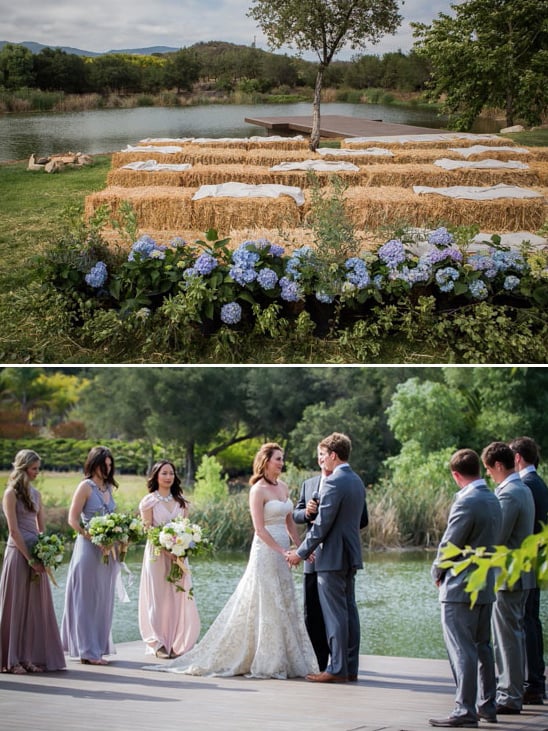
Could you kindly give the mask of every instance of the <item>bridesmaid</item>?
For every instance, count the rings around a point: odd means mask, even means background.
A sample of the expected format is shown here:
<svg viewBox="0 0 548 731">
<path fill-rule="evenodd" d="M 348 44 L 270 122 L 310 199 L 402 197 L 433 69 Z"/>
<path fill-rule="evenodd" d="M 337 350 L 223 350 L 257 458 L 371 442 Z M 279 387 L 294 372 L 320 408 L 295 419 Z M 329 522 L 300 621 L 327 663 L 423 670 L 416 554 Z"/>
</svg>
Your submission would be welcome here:
<svg viewBox="0 0 548 731">
<path fill-rule="evenodd" d="M 103 446 L 97 446 L 90 450 L 84 466 L 84 479 L 76 488 L 69 511 L 68 523 L 78 533 L 67 575 L 65 604 L 61 627 L 61 633 L 64 649 L 72 657 L 79 658 L 83 664 L 102 665 L 109 664 L 102 656 L 115 653 L 111 632 L 113 616 L 115 591 L 120 569 L 120 563 L 111 556 L 107 565 L 103 561 L 103 554 L 107 550 L 92 543 L 86 527 L 92 517 L 114 512 L 116 507 L 113 497 L 113 489 L 118 486 L 114 477 L 115 467 L 114 460 L 110 450 Z"/>
<path fill-rule="evenodd" d="M 139 595 L 139 625 L 141 636 L 146 645 L 146 654 L 154 654 L 161 659 L 175 658 L 193 647 L 200 632 L 200 622 L 198 612 L 194 601 L 190 595 L 192 585 L 190 573 L 184 575 L 184 591 L 177 591 L 174 585 L 167 582 L 166 577 L 169 572 L 171 559 L 169 553 L 163 552 L 156 556 L 152 545 L 148 540 L 144 552 Z M 172 462 L 168 460 L 161 460 L 154 465 L 147 480 L 148 494 L 141 501 L 139 507 L 145 528 L 162 525 L 179 516 L 188 517 L 188 503 L 183 496 L 180 479 Z"/>
<path fill-rule="evenodd" d="M 31 481 L 36 479 L 40 466 L 40 457 L 35 451 L 24 449 L 17 453 L 3 498 L 2 507 L 7 520 L 9 535 L 6 547 L 0 581 L 0 651 L 2 671 L 19 674 L 65 669 L 65 660 L 53 605 L 49 579 L 42 564 L 32 559 L 32 547 L 45 527 L 44 510 L 38 490 L 32 486 Z"/>
</svg>

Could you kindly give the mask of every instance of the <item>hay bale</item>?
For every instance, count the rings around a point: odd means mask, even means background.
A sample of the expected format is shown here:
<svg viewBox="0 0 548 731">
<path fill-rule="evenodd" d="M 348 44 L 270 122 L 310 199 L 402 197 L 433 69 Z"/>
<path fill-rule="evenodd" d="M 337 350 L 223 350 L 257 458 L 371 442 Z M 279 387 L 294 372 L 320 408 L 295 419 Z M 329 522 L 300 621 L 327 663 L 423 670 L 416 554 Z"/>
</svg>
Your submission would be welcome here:
<svg viewBox="0 0 548 731">
<path fill-rule="evenodd" d="M 109 171 L 107 178 L 107 186 L 119 186 L 129 188 L 147 186 L 179 186 L 183 185 L 181 176 L 183 175 L 183 171 L 171 171 L 165 170 L 147 171 L 120 168 Z"/>
<path fill-rule="evenodd" d="M 161 229 L 187 229 L 192 226 L 192 196 L 195 190 L 178 187 L 169 187 L 151 186 L 135 188 L 128 188 L 113 186 L 87 196 L 85 202 L 85 215 L 87 219 L 100 207 L 105 205 L 111 214 L 116 215 L 122 202 L 127 201 L 132 207 L 135 213 L 138 224 L 141 228 Z"/>
<path fill-rule="evenodd" d="M 464 168 L 453 170 L 446 170 L 431 164 L 378 164 L 363 166 L 360 170 L 360 184 L 366 186 L 397 186 L 408 188 L 414 185 L 429 185 L 442 187 L 452 185 L 494 185 L 500 183 L 514 183 L 522 185 L 540 185 L 540 179 L 538 173 L 531 169 L 478 169 Z"/>
<path fill-rule="evenodd" d="M 215 228 L 219 231 L 226 231 L 236 228 L 259 226 L 266 228 L 288 227 L 293 228 L 301 224 L 301 210 L 292 198 L 285 196 L 277 198 L 205 198 L 193 201 L 193 223 L 195 228 L 204 231 L 211 227 Z"/>
<path fill-rule="evenodd" d="M 344 140 L 344 146 L 350 148 L 377 146 L 393 150 L 400 148 L 423 147 L 439 148 L 456 147 L 467 147 L 479 144 L 492 146 L 509 145 L 514 145 L 514 141 L 495 135 L 487 135 L 464 133 L 434 132 L 430 134 L 377 136 L 354 138 L 348 138 Z"/>
<path fill-rule="evenodd" d="M 190 163 L 193 161 L 189 157 L 189 153 L 182 147 L 181 151 L 176 153 L 164 153 L 152 151 L 144 152 L 130 151 L 126 152 L 122 151 L 113 153 L 111 160 L 111 168 L 117 168 L 122 167 L 131 162 L 137 162 L 149 160 L 154 160 L 159 163 L 173 163 L 177 164 L 184 163 Z"/>
<path fill-rule="evenodd" d="M 526 199 L 503 199 L 484 201 L 476 201 L 447 198 L 439 195 L 417 195 L 410 189 L 392 186 L 383 187 L 350 188 L 344 193 L 348 212 L 356 227 L 378 230 L 382 226 L 392 226 L 404 222 L 414 226 L 435 227 L 441 223 L 456 225 L 472 222 L 479 225 L 482 230 L 497 232 L 524 230 L 535 230 L 541 227 L 546 217 L 546 198 Z M 306 213 L 309 209 L 309 193 L 305 193 L 307 200 Z"/>
</svg>

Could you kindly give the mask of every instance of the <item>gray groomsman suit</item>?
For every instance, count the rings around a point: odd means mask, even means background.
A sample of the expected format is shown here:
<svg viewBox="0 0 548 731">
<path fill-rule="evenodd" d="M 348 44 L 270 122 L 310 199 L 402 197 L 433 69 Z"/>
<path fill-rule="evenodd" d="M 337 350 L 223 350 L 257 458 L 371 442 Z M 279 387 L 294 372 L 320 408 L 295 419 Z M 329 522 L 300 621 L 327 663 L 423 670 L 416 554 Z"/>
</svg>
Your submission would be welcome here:
<svg viewBox="0 0 548 731">
<path fill-rule="evenodd" d="M 307 559 L 314 551 L 319 595 L 330 651 L 330 661 L 326 669 L 328 673 L 344 678 L 357 676 L 359 664 L 360 625 L 354 590 L 355 574 L 356 570 L 363 567 L 360 525 L 365 509 L 365 487 L 359 476 L 351 470 L 348 464 L 338 466 L 324 482 L 318 514 L 313 524 L 296 552 L 301 559 Z"/>
<path fill-rule="evenodd" d="M 493 639 L 498 676 L 496 704 L 521 711 L 524 688 L 525 660 L 525 638 L 524 623 L 525 605 L 529 589 L 535 588 L 536 582 L 534 572 L 523 573 L 511 589 L 505 584 L 498 590 L 492 618 Z M 518 548 L 526 537 L 533 533 L 535 508 L 531 492 L 516 473 L 512 473 L 496 487 L 495 493 L 500 502 L 503 518 L 498 543 L 511 549 Z"/>
<path fill-rule="evenodd" d="M 443 635 L 456 687 L 455 705 L 452 717 L 466 716 L 472 720 L 478 720 L 478 711 L 485 717 L 494 717 L 496 686 L 493 653 L 490 641 L 490 623 L 492 606 L 495 599 L 493 572 L 489 572 L 485 587 L 480 591 L 475 606 L 471 608 L 470 596 L 465 590 L 467 576 L 474 570 L 473 565 L 457 574 L 447 569 L 442 569 L 437 565 L 442 561 L 441 548 L 449 543 L 461 548 L 467 546 L 492 548 L 497 542 L 502 520 L 502 512 L 498 501 L 483 479 L 478 479 L 463 487 L 457 494 L 449 514 L 447 527 L 441 540 L 438 555 L 432 567 L 432 577 L 439 585 L 439 598 L 441 605 Z"/>
</svg>

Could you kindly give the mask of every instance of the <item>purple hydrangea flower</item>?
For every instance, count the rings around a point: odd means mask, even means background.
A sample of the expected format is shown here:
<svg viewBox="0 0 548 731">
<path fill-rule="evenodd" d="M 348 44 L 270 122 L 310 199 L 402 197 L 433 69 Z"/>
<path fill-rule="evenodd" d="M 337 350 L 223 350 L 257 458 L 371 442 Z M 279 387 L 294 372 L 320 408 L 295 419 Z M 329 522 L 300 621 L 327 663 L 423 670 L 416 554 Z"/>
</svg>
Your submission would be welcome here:
<svg viewBox="0 0 548 731">
<path fill-rule="evenodd" d="M 463 253 L 456 247 L 450 246 L 444 249 L 433 249 L 427 252 L 420 257 L 420 261 L 426 264 L 434 264 L 449 259 L 460 263 L 463 259 Z"/>
<path fill-rule="evenodd" d="M 153 238 L 147 235 L 143 235 L 133 244 L 128 256 L 128 261 L 135 261 L 137 255 L 141 259 L 149 259 L 154 251 L 163 251 L 167 248 L 162 245 L 158 246 Z"/>
<path fill-rule="evenodd" d="M 303 295 L 301 290 L 297 283 L 291 280 L 286 277 L 282 277 L 279 281 L 281 289 L 281 298 L 289 302 L 295 302 L 303 298 Z"/>
<path fill-rule="evenodd" d="M 107 273 L 108 275 L 106 264 L 102 261 L 98 261 L 85 276 L 85 280 L 88 285 L 95 289 L 101 288 L 104 284 L 107 278 Z"/>
<path fill-rule="evenodd" d="M 352 284 L 358 289 L 364 289 L 370 284 L 370 277 L 365 262 L 361 259 L 357 257 L 351 257 L 345 261 L 345 266 L 348 271 L 346 275 L 346 280 Z"/>
<path fill-rule="evenodd" d="M 202 253 L 196 260 L 194 264 L 193 268 L 196 273 L 204 276 L 209 274 L 217 267 L 218 263 L 216 259 L 211 255 L 206 253 Z"/>
<path fill-rule="evenodd" d="M 232 279 L 243 287 L 252 282 L 257 278 L 257 273 L 254 268 L 250 268 L 241 266 L 232 266 L 229 271 L 229 274 Z"/>
<path fill-rule="evenodd" d="M 440 227 L 428 235 L 428 243 L 432 245 L 439 246 L 449 246 L 454 243 L 454 239 L 452 234 L 444 227 Z"/>
<path fill-rule="evenodd" d="M 238 323 L 241 319 L 242 313 L 242 309 L 240 305 L 236 302 L 231 302 L 222 306 L 220 316 L 222 321 L 226 324 L 233 325 Z"/>
<path fill-rule="evenodd" d="M 397 239 L 393 239 L 384 244 L 378 251 L 378 257 L 391 268 L 394 268 L 405 261 L 406 255 L 404 246 L 401 240 Z"/>
</svg>

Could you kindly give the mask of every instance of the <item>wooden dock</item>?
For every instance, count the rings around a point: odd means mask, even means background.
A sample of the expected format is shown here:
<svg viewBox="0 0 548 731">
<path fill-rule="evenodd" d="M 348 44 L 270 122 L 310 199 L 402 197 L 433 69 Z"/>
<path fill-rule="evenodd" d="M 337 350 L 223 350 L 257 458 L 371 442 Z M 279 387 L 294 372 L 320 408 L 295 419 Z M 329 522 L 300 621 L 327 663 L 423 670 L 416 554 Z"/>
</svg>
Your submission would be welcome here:
<svg viewBox="0 0 548 731">
<path fill-rule="evenodd" d="M 312 684 L 302 679 L 286 681 L 184 676 L 144 670 L 142 665 L 161 662 L 145 658 L 143 642 L 119 644 L 107 667 L 94 667 L 70 660 L 66 671 L 44 674 L 0 675 L 0 725 L 6 731 L 35 729 L 39 731 L 134 731 L 162 731 L 169 728 L 199 731 L 327 731 L 427 731 L 429 717 L 446 717 L 453 707 L 454 686 L 447 661 L 361 655 L 359 682 L 337 685 Z M 499 716 L 496 731 L 546 731 L 548 727 L 548 706 L 527 706 L 519 716 Z M 489 729 L 493 726 L 481 721 L 480 728 Z"/>
<path fill-rule="evenodd" d="M 326 138 L 350 137 L 385 136 L 440 133 L 446 130 L 384 122 L 380 120 L 372 120 L 342 115 L 320 115 L 320 136 Z M 280 134 L 301 133 L 310 135 L 312 127 L 312 115 L 287 116 L 252 118 L 247 116 L 244 121 L 250 124 L 266 128 L 270 134 Z"/>
</svg>

